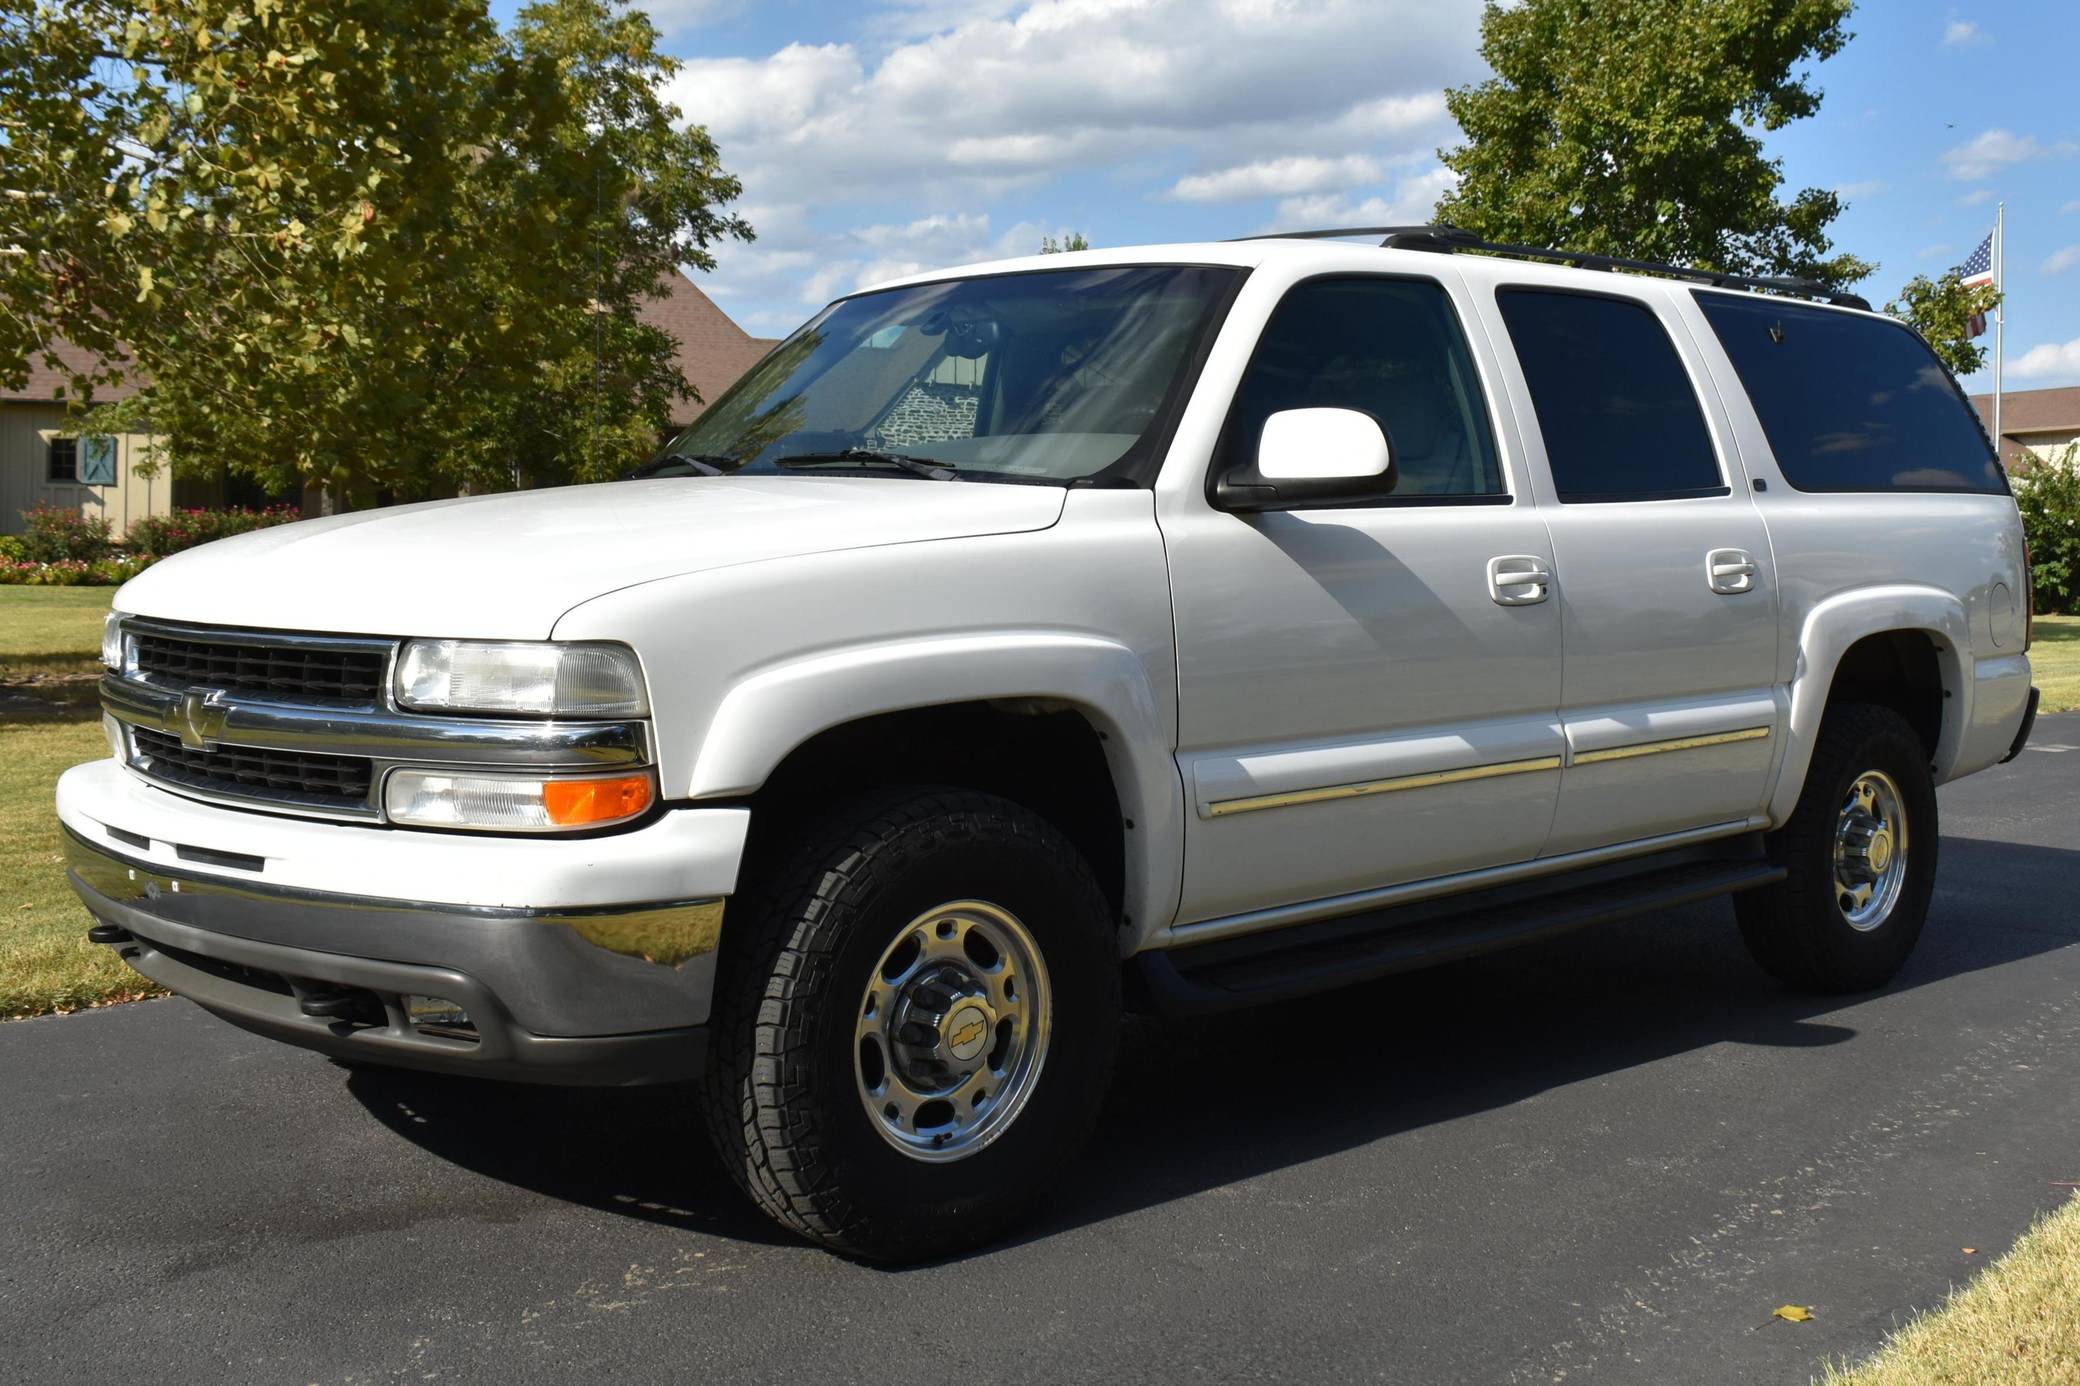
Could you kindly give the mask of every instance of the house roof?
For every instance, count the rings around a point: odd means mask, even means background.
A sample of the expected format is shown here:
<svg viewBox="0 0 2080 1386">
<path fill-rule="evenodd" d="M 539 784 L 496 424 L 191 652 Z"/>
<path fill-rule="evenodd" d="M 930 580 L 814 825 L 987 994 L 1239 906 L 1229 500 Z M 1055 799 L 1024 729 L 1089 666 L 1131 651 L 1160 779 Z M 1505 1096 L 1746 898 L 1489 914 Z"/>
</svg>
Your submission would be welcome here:
<svg viewBox="0 0 2080 1386">
<path fill-rule="evenodd" d="M 44 350 L 31 353 L 27 383 L 19 390 L 0 390 L 0 400 L 49 403 L 60 397 L 73 398 L 68 370 L 55 368 L 46 363 Z M 61 339 L 50 346 L 47 353 L 57 356 L 67 369 L 90 370 L 97 361 L 92 354 Z M 110 403 L 130 397 L 137 392 L 137 387 L 131 380 L 122 380 L 113 385 L 104 384 L 96 387 L 93 398 L 95 403 Z"/>
<path fill-rule="evenodd" d="M 666 295 L 641 301 L 636 312 L 641 320 L 670 334 L 679 344 L 678 362 L 682 373 L 699 394 L 701 402 L 683 401 L 674 410 L 674 423 L 688 423 L 773 347 L 778 339 L 755 338 L 746 333 L 681 272 L 675 271 L 667 282 Z"/>
<path fill-rule="evenodd" d="M 2008 465 L 2027 457 L 2032 434 L 2080 434 L 2080 386 L 2004 392 L 2002 398 L 2002 435 L 1999 450 L 2003 464 Z M 1979 415 L 1982 427 L 1991 433 L 1992 394 L 1971 395 L 1970 402 Z"/>
</svg>

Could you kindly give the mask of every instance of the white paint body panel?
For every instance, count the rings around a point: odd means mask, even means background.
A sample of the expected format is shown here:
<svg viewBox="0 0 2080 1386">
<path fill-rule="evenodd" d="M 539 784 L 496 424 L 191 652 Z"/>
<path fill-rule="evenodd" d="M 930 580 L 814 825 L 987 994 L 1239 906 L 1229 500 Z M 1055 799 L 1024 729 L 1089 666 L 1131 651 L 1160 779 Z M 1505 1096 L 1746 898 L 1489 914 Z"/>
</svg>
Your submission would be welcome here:
<svg viewBox="0 0 2080 1386">
<path fill-rule="evenodd" d="M 469 497 L 316 519 L 239 536 L 176 555 L 122 587 L 118 610 L 186 622 L 383 635 L 542 639 L 560 615 L 584 600 L 624 586 L 769 559 L 1047 527 L 1059 517 L 1064 493 L 1048 487 L 926 486 L 878 477 L 666 478 Z"/>
<path fill-rule="evenodd" d="M 1936 772 L 1946 779 L 1993 764 L 2014 741 L 2030 679 L 2012 595 L 2024 591 L 2020 523 L 2007 496 L 1802 495 L 1784 483 L 1730 366 L 1683 285 L 1502 261 L 1330 243 L 1261 242 L 1082 253 L 974 267 L 957 274 L 1137 263 L 1233 264 L 1251 271 L 1214 343 L 1151 491 L 797 476 L 662 480 L 468 499 L 315 521 L 208 546 L 158 566 L 119 593 L 118 609 L 180 621 L 364 634 L 621 641 L 638 651 L 650 686 L 661 787 L 678 808 L 642 830 L 570 842 L 496 840 L 304 822 L 200 805 L 134 782 L 110 762 L 69 772 L 59 790 L 64 821 L 269 858 L 271 882 L 449 903 L 554 906 L 687 897 L 733 889 L 751 795 L 794 748 L 825 729 L 877 712 L 986 698 L 1074 708 L 1102 733 L 1127 832 L 1125 951 L 1284 923 L 1541 869 L 1541 853 L 1599 859 L 1783 820 L 1797 797 L 1837 661 L 1863 634 L 1913 629 L 1937 642 L 1947 694 Z M 1229 515 L 1207 502 L 1207 468 L 1233 392 L 1268 315 L 1292 283 L 1328 273 L 1422 275 L 1446 285 L 1464 322 L 1511 494 L 1507 504 Z M 1721 451 L 1730 493 L 1708 505 L 1559 506 L 1491 295 L 1499 283 L 1542 283 L 1638 296 L 1672 324 Z M 1214 817 L 1216 802 L 1765 726 L 1770 736 L 1726 746 Z M 1506 607 L 1487 590 L 1486 563 L 1509 553 L 1544 561 L 1556 575 L 1549 600 Z M 1756 589 L 1731 598 L 1706 591 L 1704 552 L 1723 546 L 1755 556 Z"/>
</svg>

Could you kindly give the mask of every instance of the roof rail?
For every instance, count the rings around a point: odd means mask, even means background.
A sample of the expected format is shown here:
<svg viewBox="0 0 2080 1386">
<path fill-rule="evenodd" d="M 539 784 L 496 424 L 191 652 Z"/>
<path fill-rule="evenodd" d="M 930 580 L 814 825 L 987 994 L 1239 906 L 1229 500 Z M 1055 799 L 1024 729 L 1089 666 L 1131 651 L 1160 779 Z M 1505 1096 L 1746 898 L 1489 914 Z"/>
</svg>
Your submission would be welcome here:
<svg viewBox="0 0 2080 1386">
<path fill-rule="evenodd" d="M 1446 224 L 1404 226 L 1335 228 L 1273 233 L 1233 239 L 1323 239 L 1367 235 L 1381 235 L 1381 247 L 1451 254 L 1464 251 L 1606 271 L 1644 273 L 1711 285 L 1802 297 L 1841 306 L 1870 311 L 1870 302 L 1859 295 L 1832 289 L 1812 278 L 1745 276 L 1642 260 L 1584 252 L 1485 241 L 1472 232 Z"/>
</svg>

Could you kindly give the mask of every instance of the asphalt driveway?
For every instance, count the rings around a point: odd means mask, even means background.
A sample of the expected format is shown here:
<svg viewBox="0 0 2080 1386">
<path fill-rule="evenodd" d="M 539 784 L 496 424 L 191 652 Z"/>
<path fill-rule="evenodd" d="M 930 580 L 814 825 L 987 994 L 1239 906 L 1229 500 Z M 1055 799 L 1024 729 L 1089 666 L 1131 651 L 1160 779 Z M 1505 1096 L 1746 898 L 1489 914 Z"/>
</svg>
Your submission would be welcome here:
<svg viewBox="0 0 2080 1386">
<path fill-rule="evenodd" d="M 900 1272 L 857 1266 L 787 1239 L 742 1205 L 711 1158 L 683 1092 L 569 1093 L 343 1069 L 232 1029 L 177 999 L 0 1026 L 0 1375 L 12 1380 L 396 1381 L 630 1379 L 946 1382 L 1077 1380 L 1804 1381 L 1824 1356 L 1860 1353 L 2004 1247 L 2080 1170 L 2080 716 L 2045 718 L 2018 762 L 1943 790 L 1943 860 L 1931 929 L 1892 989 L 1846 1003 L 1788 996 L 1746 961 L 1724 902 L 1298 1004 L 1185 1025 L 1135 1025 L 1097 1141 L 1025 1237 L 962 1261 Z M 1784 1302 L 1813 1306 L 1805 1325 L 1769 1317 Z"/>
</svg>

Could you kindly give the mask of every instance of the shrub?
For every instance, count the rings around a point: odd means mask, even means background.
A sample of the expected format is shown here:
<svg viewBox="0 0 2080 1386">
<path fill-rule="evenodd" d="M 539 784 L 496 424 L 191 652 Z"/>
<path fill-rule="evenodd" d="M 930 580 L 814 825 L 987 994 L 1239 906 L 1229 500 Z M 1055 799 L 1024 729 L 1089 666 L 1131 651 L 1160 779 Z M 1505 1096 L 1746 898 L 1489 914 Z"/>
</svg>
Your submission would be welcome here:
<svg viewBox="0 0 2080 1386">
<path fill-rule="evenodd" d="M 131 557 L 109 557 L 93 560 L 63 559 L 47 563 L 0 558 L 0 585 L 45 586 L 119 586 L 157 561 L 148 557 Z"/>
<path fill-rule="evenodd" d="M 2013 486 L 2030 548 L 2032 563 L 2034 611 L 2047 614 L 2071 612 L 2080 606 L 2080 447 L 2070 446 L 2058 457 L 2038 461 L 2028 472 L 2014 477 Z"/>
<path fill-rule="evenodd" d="M 294 521 L 302 518 L 294 507 L 284 505 L 258 510 L 239 508 L 212 510 L 194 508 L 178 510 L 167 516 L 148 517 L 135 523 L 129 532 L 127 543 L 132 552 L 159 558 L 220 538 Z"/>
<path fill-rule="evenodd" d="M 41 506 L 22 511 L 26 529 L 20 538 L 23 559 L 34 563 L 92 562 L 109 556 L 114 548 L 110 522 L 104 518 L 87 516 L 76 510 L 52 506 Z"/>
<path fill-rule="evenodd" d="M 11 535 L 0 535 L 0 562 L 15 563 L 27 561 L 26 548 L 19 537 Z"/>
</svg>

